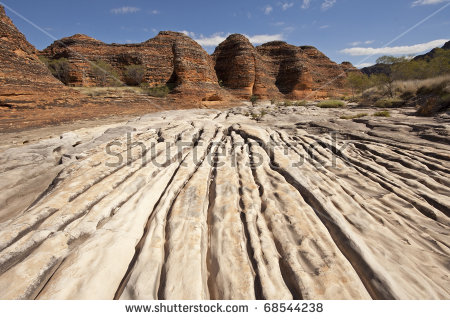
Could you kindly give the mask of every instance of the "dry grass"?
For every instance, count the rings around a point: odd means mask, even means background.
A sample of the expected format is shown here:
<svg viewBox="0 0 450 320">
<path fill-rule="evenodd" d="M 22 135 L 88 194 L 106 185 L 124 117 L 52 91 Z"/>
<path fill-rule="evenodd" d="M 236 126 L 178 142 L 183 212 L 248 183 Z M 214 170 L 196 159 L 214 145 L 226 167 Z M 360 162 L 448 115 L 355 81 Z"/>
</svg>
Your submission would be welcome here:
<svg viewBox="0 0 450 320">
<path fill-rule="evenodd" d="M 73 90 L 74 89 L 85 95 L 92 97 L 98 97 L 105 96 L 109 95 L 122 96 L 125 94 L 142 94 L 143 92 L 141 88 L 137 87 L 131 87 L 128 86 L 124 87 L 73 87 Z"/>
<path fill-rule="evenodd" d="M 416 92 L 419 88 L 424 87 L 434 87 L 439 85 L 444 82 L 449 82 L 450 84 L 450 75 L 444 75 L 438 77 L 420 80 L 395 81 L 394 86 L 394 90 L 397 92 Z M 446 85 L 449 86 L 449 84 Z"/>
<path fill-rule="evenodd" d="M 349 120 L 361 118 L 369 115 L 366 113 L 359 113 L 355 115 L 345 115 L 340 117 L 340 119 Z"/>
<path fill-rule="evenodd" d="M 345 107 L 346 103 L 344 101 L 338 100 L 326 100 L 321 102 L 316 105 L 320 108 L 341 108 Z"/>
<path fill-rule="evenodd" d="M 375 112 L 373 115 L 373 116 L 378 117 L 391 117 L 390 113 L 388 113 L 390 112 L 385 110 L 383 111 Z"/>
<path fill-rule="evenodd" d="M 399 97 L 406 92 L 415 93 L 417 92 L 417 90 L 423 87 L 433 87 L 441 85 L 443 83 L 447 82 L 447 89 L 446 87 L 447 92 L 450 92 L 450 75 L 444 75 L 433 78 L 418 80 L 411 80 L 395 81 L 393 84 L 393 91 L 395 95 Z M 375 96 L 380 97 L 384 95 L 383 89 L 377 87 L 373 87 L 364 91 L 364 96 L 366 97 L 371 96 Z"/>
</svg>

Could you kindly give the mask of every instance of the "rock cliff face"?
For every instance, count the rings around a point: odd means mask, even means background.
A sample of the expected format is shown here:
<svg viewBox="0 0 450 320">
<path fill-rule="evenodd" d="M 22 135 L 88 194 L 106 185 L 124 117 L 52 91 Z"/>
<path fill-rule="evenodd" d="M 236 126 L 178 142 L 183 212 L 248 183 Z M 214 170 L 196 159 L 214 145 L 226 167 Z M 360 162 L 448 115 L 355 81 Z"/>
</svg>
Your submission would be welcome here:
<svg viewBox="0 0 450 320">
<path fill-rule="evenodd" d="M 229 36 L 226 40 L 219 45 L 212 56 L 215 62 L 215 69 L 218 78 L 226 88 L 231 89 L 233 93 L 242 98 L 247 98 L 252 95 L 269 96 L 275 96 L 280 94 L 275 84 L 275 78 L 267 73 L 268 68 L 262 58 L 250 42 L 244 35 L 234 34 Z"/>
<path fill-rule="evenodd" d="M 107 44 L 84 35 L 76 35 L 57 41 L 40 53 L 50 59 L 68 58 L 70 65 L 70 85 L 79 86 L 97 86 L 101 85 L 93 72 L 92 62 L 103 60 L 112 66 L 122 80 L 125 69 L 130 65 L 142 65 L 145 69 L 145 81 L 154 86 L 170 84 L 175 87 L 174 92 L 185 96 L 194 96 L 207 100 L 212 96 L 218 96 L 220 100 L 227 96 L 226 91 L 219 87 L 218 80 L 237 97 L 246 99 L 252 95 L 257 95 L 264 98 L 319 98 L 346 92 L 345 83 L 346 73 L 358 70 L 349 63 L 339 65 L 333 62 L 317 49 L 309 46 L 298 47 L 279 41 L 271 42 L 255 48 L 245 36 L 237 34 L 232 35 L 219 45 L 211 57 L 193 40 L 181 33 L 165 31 L 159 33 L 156 37 L 140 44 Z"/>
<path fill-rule="evenodd" d="M 60 81 L 53 77 L 45 65 L 41 62 L 36 54 L 37 50 L 27 41 L 25 37 L 14 25 L 10 19 L 6 16 L 4 8 L 0 5 L 0 108 L 8 109 L 41 107 L 45 108 L 53 106 L 62 106 L 75 103 L 77 94 L 64 86 Z"/>
<path fill-rule="evenodd" d="M 230 36 L 218 46 L 213 55 L 216 64 L 215 67 L 219 80 L 222 80 L 225 86 L 242 96 L 258 95 L 262 97 L 313 98 L 319 98 L 334 94 L 346 92 L 345 83 L 345 78 L 348 72 L 358 72 L 350 63 L 339 65 L 333 62 L 317 49 L 309 46 L 298 47 L 281 41 L 270 42 L 255 48 L 244 36 L 235 34 Z"/>
<path fill-rule="evenodd" d="M 152 86 L 171 84 L 176 87 L 175 93 L 204 96 L 206 98 L 212 94 L 226 94 L 219 87 L 211 58 L 203 48 L 194 41 L 182 33 L 165 31 L 159 33 L 156 37 L 140 44 L 107 44 L 87 36 L 78 34 L 55 42 L 40 54 L 51 59 L 65 58 L 69 60 L 70 68 L 70 76 L 69 85 L 78 86 L 97 86 L 101 85 L 93 72 L 93 63 L 99 60 L 105 61 L 112 66 L 122 80 L 124 80 L 123 73 L 128 65 L 142 65 L 145 70 L 145 81 Z"/>
</svg>

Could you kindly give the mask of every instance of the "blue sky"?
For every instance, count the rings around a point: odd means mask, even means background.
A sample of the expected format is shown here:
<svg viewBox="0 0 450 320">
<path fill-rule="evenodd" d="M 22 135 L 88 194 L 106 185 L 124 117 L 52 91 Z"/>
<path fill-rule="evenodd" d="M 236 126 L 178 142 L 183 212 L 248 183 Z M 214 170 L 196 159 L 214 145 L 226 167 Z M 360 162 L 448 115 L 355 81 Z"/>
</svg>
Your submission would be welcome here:
<svg viewBox="0 0 450 320">
<path fill-rule="evenodd" d="M 124 43 L 141 42 L 153 37 L 161 30 L 182 31 L 194 38 L 209 52 L 213 52 L 215 46 L 229 34 L 236 33 L 246 34 L 255 45 L 274 40 L 283 40 L 295 45 L 313 45 L 337 62 L 348 61 L 360 66 L 371 64 L 382 54 L 412 55 L 427 51 L 450 39 L 450 0 L 289 0 L 273 1 L 239 0 L 215 1 L 211 0 L 159 1 L 129 0 L 80 0 L 76 1 L 46 0 L 35 1 L 25 0 L 0 0 L 1 4 L 5 5 L 7 13 L 31 43 L 41 50 L 53 42 L 52 36 L 57 39 L 79 33 L 83 33 L 107 43 Z"/>
</svg>

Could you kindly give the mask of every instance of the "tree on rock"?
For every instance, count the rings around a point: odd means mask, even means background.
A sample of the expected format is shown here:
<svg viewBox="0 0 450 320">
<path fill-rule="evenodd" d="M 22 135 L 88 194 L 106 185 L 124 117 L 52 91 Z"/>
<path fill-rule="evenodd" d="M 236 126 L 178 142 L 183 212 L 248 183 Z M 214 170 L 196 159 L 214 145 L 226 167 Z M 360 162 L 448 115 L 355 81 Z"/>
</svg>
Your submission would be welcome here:
<svg viewBox="0 0 450 320">
<path fill-rule="evenodd" d="M 137 86 L 144 82 L 145 74 L 145 70 L 144 66 L 140 65 L 130 65 L 125 68 L 124 77 L 126 84 L 132 86 Z"/>
<path fill-rule="evenodd" d="M 91 64 L 92 72 L 93 75 L 97 81 L 98 85 L 103 87 L 108 86 L 119 86 L 121 83 L 119 76 L 117 72 L 111 65 L 106 62 L 102 60 L 98 60 Z"/>
</svg>

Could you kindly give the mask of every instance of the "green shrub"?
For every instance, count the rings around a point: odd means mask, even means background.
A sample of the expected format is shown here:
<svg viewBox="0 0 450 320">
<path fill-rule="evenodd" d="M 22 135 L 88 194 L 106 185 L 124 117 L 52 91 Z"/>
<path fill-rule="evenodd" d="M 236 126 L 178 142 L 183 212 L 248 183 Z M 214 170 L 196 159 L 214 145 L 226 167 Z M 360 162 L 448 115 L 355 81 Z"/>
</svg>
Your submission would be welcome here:
<svg viewBox="0 0 450 320">
<path fill-rule="evenodd" d="M 361 118 L 367 116 L 369 115 L 366 113 L 360 113 L 355 115 L 341 116 L 340 119 L 343 119 L 348 120 Z"/>
<path fill-rule="evenodd" d="M 346 105 L 344 101 L 338 100 L 326 100 L 326 101 L 319 102 L 317 106 L 321 108 L 341 108 L 345 106 Z"/>
<path fill-rule="evenodd" d="M 389 111 L 384 110 L 384 111 L 375 112 L 373 115 L 373 116 L 380 117 L 389 117 L 391 116 L 389 112 Z"/>
<path fill-rule="evenodd" d="M 107 86 L 119 86 L 122 84 L 120 80 L 117 72 L 111 65 L 106 62 L 102 60 L 98 60 L 95 62 L 91 63 L 92 74 L 97 80 L 99 85 L 104 87 Z"/>
<path fill-rule="evenodd" d="M 140 85 L 144 80 L 146 71 L 145 70 L 144 66 L 140 65 L 130 65 L 125 68 L 124 75 L 125 82 L 127 85 L 134 86 Z"/>
<path fill-rule="evenodd" d="M 171 89 L 168 85 L 163 85 L 152 87 L 150 87 L 148 83 L 142 83 L 140 87 L 141 87 L 142 91 L 150 96 L 155 97 L 163 98 L 167 96 L 170 93 Z"/>
<path fill-rule="evenodd" d="M 404 100 L 395 98 L 391 98 L 393 99 L 382 99 L 378 100 L 375 104 L 375 107 L 382 108 L 396 108 L 400 107 L 404 104 Z"/>
<path fill-rule="evenodd" d="M 295 101 L 294 105 L 299 106 L 306 106 L 307 102 L 304 100 L 298 100 L 296 101 Z"/>
<path fill-rule="evenodd" d="M 70 80 L 70 65 L 68 59 L 64 58 L 55 59 L 51 59 L 41 56 L 40 59 L 47 67 L 55 78 L 56 78 L 66 85 L 68 85 Z"/>
<path fill-rule="evenodd" d="M 253 106 L 254 106 L 259 99 L 259 96 L 255 95 L 253 95 L 249 98 L 251 99 L 249 99 Z"/>
</svg>

